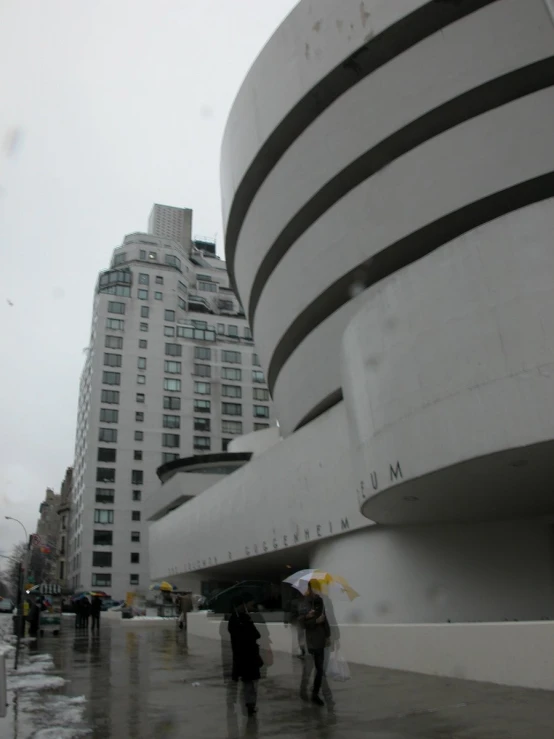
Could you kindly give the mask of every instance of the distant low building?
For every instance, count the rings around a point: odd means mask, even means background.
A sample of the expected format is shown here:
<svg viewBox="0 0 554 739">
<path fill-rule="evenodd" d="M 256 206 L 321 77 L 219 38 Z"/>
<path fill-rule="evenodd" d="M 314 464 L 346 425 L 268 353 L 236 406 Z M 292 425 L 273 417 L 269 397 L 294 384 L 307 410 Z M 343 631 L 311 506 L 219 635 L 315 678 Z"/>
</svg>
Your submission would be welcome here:
<svg viewBox="0 0 554 739">
<path fill-rule="evenodd" d="M 54 492 L 51 488 L 47 488 L 45 498 L 40 505 L 39 510 L 40 515 L 37 523 L 36 532 L 37 540 L 34 547 L 44 555 L 43 561 L 40 567 L 40 579 L 48 581 L 54 580 L 57 576 L 56 569 L 56 554 L 58 534 L 60 522 L 58 514 L 58 509 L 61 499 L 61 495 Z"/>
<path fill-rule="evenodd" d="M 73 477 L 73 467 L 68 467 L 66 471 L 64 479 L 61 485 L 60 500 L 57 510 L 58 518 L 58 529 L 56 547 L 56 578 L 58 582 L 62 587 L 66 587 L 67 569 L 67 563 L 69 559 L 69 540 L 68 536 L 70 512 L 71 508 L 71 496 Z"/>
</svg>

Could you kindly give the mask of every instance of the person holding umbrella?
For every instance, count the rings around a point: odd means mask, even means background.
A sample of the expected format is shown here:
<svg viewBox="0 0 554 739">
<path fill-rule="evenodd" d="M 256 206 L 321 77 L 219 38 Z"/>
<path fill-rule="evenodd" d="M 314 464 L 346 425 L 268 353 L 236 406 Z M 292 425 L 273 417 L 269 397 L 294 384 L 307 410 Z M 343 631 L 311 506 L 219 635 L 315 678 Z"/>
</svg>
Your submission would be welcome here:
<svg viewBox="0 0 554 739">
<path fill-rule="evenodd" d="M 308 693 L 308 685 L 311 673 L 315 666 L 315 675 L 312 690 L 311 701 L 318 706 L 325 705 L 319 694 L 323 684 L 328 705 L 332 703 L 332 697 L 326 681 L 324 668 L 325 660 L 325 647 L 328 646 L 331 634 L 322 598 L 314 589 L 315 581 L 308 584 L 306 597 L 301 605 L 298 619 L 299 623 L 305 630 L 305 641 L 308 654 L 303 666 L 300 691 L 301 698 L 306 701 L 310 700 Z"/>
</svg>

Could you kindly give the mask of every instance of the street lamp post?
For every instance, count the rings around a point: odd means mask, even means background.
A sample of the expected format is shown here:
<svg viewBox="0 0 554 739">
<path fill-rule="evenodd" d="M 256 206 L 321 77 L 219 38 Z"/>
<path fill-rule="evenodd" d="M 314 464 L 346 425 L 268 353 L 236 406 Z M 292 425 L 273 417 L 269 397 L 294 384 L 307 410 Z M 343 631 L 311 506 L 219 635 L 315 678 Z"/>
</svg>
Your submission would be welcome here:
<svg viewBox="0 0 554 739">
<path fill-rule="evenodd" d="M 25 527 L 21 521 L 11 516 L 5 516 L 5 519 L 17 522 L 23 529 L 25 534 L 27 545 L 27 549 L 24 561 L 23 566 L 19 562 L 19 586 L 17 596 L 17 609 L 18 613 L 16 621 L 17 634 L 16 639 L 16 649 L 14 665 L 14 669 L 17 669 L 19 657 L 21 633 L 23 622 L 23 592 L 27 575 L 29 555 L 31 547 L 31 543 Z"/>
</svg>

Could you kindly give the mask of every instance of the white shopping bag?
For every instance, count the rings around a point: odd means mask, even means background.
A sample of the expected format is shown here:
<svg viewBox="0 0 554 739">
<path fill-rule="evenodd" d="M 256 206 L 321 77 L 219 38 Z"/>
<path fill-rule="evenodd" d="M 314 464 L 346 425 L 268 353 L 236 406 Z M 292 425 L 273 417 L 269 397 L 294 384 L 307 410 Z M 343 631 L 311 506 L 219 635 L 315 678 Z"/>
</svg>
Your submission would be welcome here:
<svg viewBox="0 0 554 739">
<path fill-rule="evenodd" d="M 327 676 L 334 680 L 341 681 L 346 681 L 350 679 L 350 671 L 346 660 L 339 649 L 336 649 L 330 656 L 326 672 Z"/>
</svg>

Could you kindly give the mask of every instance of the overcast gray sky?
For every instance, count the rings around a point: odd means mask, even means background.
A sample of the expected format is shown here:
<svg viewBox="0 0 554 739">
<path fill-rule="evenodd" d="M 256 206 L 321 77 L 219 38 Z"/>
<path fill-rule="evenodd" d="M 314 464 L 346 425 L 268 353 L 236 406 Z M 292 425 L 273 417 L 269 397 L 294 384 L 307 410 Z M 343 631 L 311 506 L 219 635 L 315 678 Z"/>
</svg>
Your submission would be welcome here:
<svg viewBox="0 0 554 739">
<path fill-rule="evenodd" d="M 30 533 L 35 529 L 39 503 L 48 485 L 58 491 L 66 467 L 72 464 L 79 378 L 88 341 L 94 284 L 98 271 L 108 267 L 111 251 L 126 233 L 145 229 L 152 202 L 194 208 L 194 233 L 218 238 L 220 252 L 223 248 L 219 190 L 219 152 L 223 128 L 231 103 L 252 61 L 276 27 L 297 2 L 291 0 L 0 0 L 0 327 L 3 351 L 0 366 L 0 553 L 6 553 L 23 536 L 19 526 L 4 519 L 5 514 L 21 519 Z"/>
</svg>

